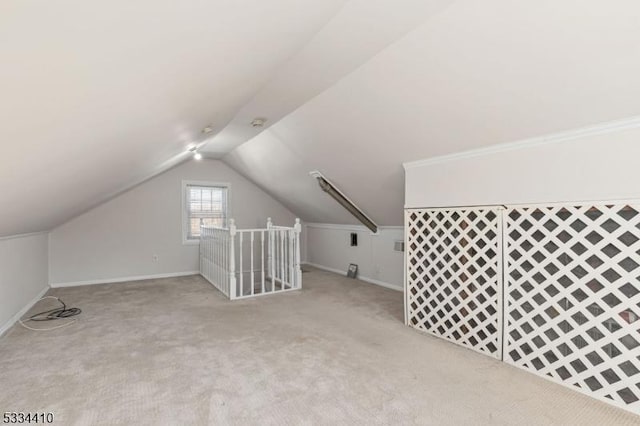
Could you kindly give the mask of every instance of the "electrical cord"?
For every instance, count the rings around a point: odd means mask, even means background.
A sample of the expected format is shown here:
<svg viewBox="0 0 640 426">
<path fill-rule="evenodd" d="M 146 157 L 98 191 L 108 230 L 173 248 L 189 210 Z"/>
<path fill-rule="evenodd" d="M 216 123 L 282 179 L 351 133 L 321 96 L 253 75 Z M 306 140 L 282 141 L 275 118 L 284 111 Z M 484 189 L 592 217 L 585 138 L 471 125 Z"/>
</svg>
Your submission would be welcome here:
<svg viewBox="0 0 640 426">
<path fill-rule="evenodd" d="M 62 306 L 60 307 L 37 313 L 24 320 L 22 318 L 18 321 L 22 326 L 30 330 L 37 331 L 48 331 L 66 327 L 78 321 L 74 318 L 63 324 L 58 326 L 46 328 L 37 328 L 31 327 L 25 323 L 31 321 L 37 322 L 48 321 L 52 321 L 62 319 L 69 319 L 80 314 L 82 311 L 78 308 L 67 308 L 67 306 L 60 298 L 53 296 L 45 296 L 38 300 L 36 303 L 46 299 L 56 299 Z"/>
</svg>

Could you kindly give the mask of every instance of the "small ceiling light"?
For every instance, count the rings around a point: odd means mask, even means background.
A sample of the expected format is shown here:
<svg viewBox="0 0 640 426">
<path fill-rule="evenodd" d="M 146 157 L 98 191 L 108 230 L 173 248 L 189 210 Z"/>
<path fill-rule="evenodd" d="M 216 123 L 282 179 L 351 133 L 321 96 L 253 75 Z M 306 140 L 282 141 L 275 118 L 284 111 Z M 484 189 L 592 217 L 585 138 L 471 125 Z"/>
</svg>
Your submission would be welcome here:
<svg viewBox="0 0 640 426">
<path fill-rule="evenodd" d="M 208 134 L 214 131 L 213 126 L 209 125 L 205 127 L 204 127 L 201 132 L 204 134 Z"/>
<path fill-rule="evenodd" d="M 197 151 L 194 155 L 194 159 L 197 160 L 201 160 L 202 158 L 202 154 L 198 152 Z"/>
<path fill-rule="evenodd" d="M 264 118 L 255 118 L 251 123 L 252 127 L 256 128 L 260 128 L 263 127 L 266 121 L 266 119 Z"/>
</svg>

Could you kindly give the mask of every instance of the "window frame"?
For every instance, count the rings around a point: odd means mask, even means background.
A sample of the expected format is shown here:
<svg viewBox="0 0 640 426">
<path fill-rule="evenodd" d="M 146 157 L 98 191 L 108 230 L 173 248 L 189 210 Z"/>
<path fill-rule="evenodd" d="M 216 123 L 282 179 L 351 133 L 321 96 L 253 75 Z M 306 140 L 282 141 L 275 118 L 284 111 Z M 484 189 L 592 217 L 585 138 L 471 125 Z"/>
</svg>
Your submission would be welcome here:
<svg viewBox="0 0 640 426">
<path fill-rule="evenodd" d="M 199 245 L 199 239 L 189 239 L 188 234 L 187 219 L 189 216 L 187 205 L 187 188 L 190 186 L 212 187 L 225 188 L 227 192 L 227 200 L 226 219 L 231 218 L 231 184 L 228 182 L 201 181 L 197 180 L 182 180 L 182 192 L 181 201 L 182 205 L 181 208 L 182 212 L 181 219 L 182 223 L 181 227 L 182 231 L 182 245 Z"/>
</svg>

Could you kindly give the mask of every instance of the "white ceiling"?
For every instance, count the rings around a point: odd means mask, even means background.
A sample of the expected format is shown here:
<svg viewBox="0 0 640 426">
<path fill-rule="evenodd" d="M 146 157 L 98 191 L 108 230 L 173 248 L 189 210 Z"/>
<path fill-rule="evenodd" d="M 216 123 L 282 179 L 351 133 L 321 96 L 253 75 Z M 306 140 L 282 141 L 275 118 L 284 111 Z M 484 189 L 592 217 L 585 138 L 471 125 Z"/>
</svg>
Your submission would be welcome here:
<svg viewBox="0 0 640 426">
<path fill-rule="evenodd" d="M 356 69 L 376 54 L 409 32 L 428 18 L 451 4 L 454 0 L 403 0 L 401 6 L 389 0 L 351 0 L 298 52 L 280 67 L 250 101 L 244 105 L 229 124 L 220 132 L 211 138 L 203 150 L 211 157 L 220 158 L 237 146 L 249 140 Z M 269 118 L 264 129 L 256 129 L 249 125 L 252 120 L 261 117 Z"/>
<path fill-rule="evenodd" d="M 240 146 L 224 157 L 224 161 L 261 185 L 308 221 L 350 223 L 355 221 L 318 188 L 308 171 L 320 170 L 380 225 L 402 225 L 404 199 L 402 162 L 414 160 L 542 135 L 640 114 L 640 4 L 634 1 L 564 0 L 515 1 L 511 0 L 487 0 L 483 1 L 458 1 L 434 15 L 405 37 L 386 48 L 366 63 L 250 141 Z"/>
<path fill-rule="evenodd" d="M 203 140 L 198 131 L 211 122 L 217 130 L 202 151 L 222 159 L 274 195 L 307 221 L 353 223 L 353 219 L 317 188 L 307 172 L 319 169 L 381 225 L 401 225 L 403 200 L 402 162 L 504 142 L 639 114 L 640 108 L 639 4 L 630 0 L 515 1 L 511 0 L 350 0 L 256 0 L 110 1 L 0 2 L 0 114 L 0 236 L 49 229 L 112 195 L 186 158 L 182 153 L 189 142 Z M 269 127 L 260 132 L 247 124 L 255 117 L 267 117 Z"/>
<path fill-rule="evenodd" d="M 107 197 L 180 160 L 186 144 L 200 138 L 199 130 L 209 123 L 221 129 L 235 114 L 269 79 L 275 70 L 302 47 L 343 7 L 346 0 L 174 0 L 48 1 L 21 0 L 0 2 L 0 227 L 0 236 L 49 229 L 94 205 Z"/>
</svg>

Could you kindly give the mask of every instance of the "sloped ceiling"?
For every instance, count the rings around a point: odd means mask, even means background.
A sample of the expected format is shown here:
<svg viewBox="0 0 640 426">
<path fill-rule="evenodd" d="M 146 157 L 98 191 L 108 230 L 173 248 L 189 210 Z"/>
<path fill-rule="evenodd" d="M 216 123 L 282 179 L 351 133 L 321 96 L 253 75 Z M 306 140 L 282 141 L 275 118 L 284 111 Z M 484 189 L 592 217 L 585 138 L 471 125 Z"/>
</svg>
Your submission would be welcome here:
<svg viewBox="0 0 640 426">
<path fill-rule="evenodd" d="M 0 2 L 0 197 L 0 236 L 47 230 L 89 208 L 109 196 L 184 159 L 183 153 L 188 143 L 201 141 L 200 130 L 210 123 L 221 129 L 236 113 L 269 79 L 273 72 L 306 44 L 345 4 L 347 0 L 137 0 L 100 1 L 70 0 L 45 1 L 21 0 Z"/>
<path fill-rule="evenodd" d="M 403 162 L 414 160 L 542 135 L 637 115 L 640 111 L 640 5 L 633 1 L 534 1 L 487 0 L 482 1 L 458 1 L 434 15 L 405 37 L 384 49 L 365 64 L 264 131 L 224 157 L 224 161 L 262 186 L 307 220 L 320 222 L 353 223 L 353 219 L 317 188 L 316 183 L 307 172 L 319 169 L 380 225 L 402 225 L 403 191 Z"/>
<path fill-rule="evenodd" d="M 381 226 L 402 223 L 403 187 L 402 162 L 540 135 L 639 114 L 640 108 L 639 6 L 636 1 L 566 0 L 561 1 L 465 0 L 348 0 L 253 0 L 117 1 L 105 2 L 26 0 L 0 3 L 0 114 L 0 236 L 50 229 L 112 195 L 187 158 L 184 152 L 188 143 L 203 142 L 205 155 L 220 158 L 268 191 L 307 221 L 353 223 L 353 219 L 319 189 L 307 172 L 320 169 Z M 248 122 L 257 116 L 269 119 L 264 129 L 252 129 Z M 205 141 L 199 130 L 211 123 L 216 131 Z"/>
<path fill-rule="evenodd" d="M 267 118 L 267 126 L 275 123 L 309 100 L 328 88 L 429 18 L 451 4 L 454 0 L 404 0 L 400 3 L 384 0 L 351 0 L 297 53 L 280 67 L 254 97 L 244 105 L 229 124 L 209 141 L 202 151 L 212 157 L 220 158 L 237 146 L 249 140 L 264 130 L 254 128 L 248 124 L 255 118 Z"/>
</svg>

